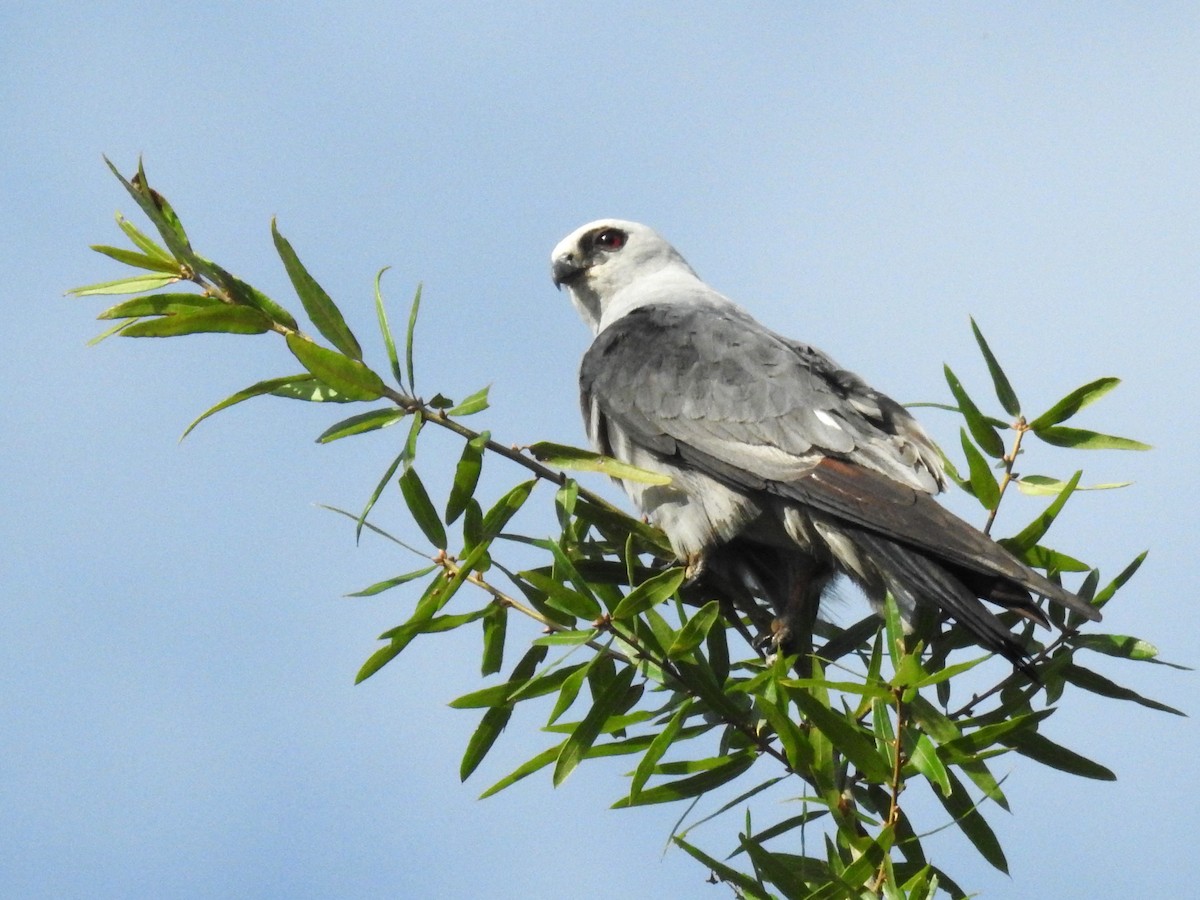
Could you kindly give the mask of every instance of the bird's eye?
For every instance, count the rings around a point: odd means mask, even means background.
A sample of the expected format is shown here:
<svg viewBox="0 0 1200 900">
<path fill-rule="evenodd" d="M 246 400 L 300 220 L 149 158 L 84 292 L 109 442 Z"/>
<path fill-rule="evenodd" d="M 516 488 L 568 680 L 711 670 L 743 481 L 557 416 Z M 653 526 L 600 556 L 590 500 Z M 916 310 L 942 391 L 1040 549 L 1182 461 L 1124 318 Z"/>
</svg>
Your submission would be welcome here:
<svg viewBox="0 0 1200 900">
<path fill-rule="evenodd" d="M 609 228 L 600 232 L 595 236 L 594 243 L 595 247 L 607 250 L 619 250 L 625 245 L 627 238 L 626 233 L 616 228 Z"/>
</svg>

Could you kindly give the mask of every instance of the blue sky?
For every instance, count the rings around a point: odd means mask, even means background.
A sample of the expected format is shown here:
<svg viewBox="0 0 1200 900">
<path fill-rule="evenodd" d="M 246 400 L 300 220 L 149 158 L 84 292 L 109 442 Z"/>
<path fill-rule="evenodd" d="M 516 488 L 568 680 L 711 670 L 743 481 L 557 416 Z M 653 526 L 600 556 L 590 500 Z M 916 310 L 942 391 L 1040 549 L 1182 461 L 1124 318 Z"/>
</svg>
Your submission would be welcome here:
<svg viewBox="0 0 1200 900">
<path fill-rule="evenodd" d="M 493 407 L 478 421 L 506 442 L 581 441 L 574 372 L 589 335 L 548 279 L 548 251 L 563 234 L 600 215 L 645 220 L 667 235 L 705 278 L 780 331 L 813 342 L 899 400 L 944 399 L 943 361 L 981 395 L 988 384 L 967 324 L 974 314 L 1032 412 L 1101 374 L 1126 381 L 1079 423 L 1154 443 L 1153 453 L 1084 456 L 1085 482 L 1135 479 L 1134 487 L 1072 502 L 1054 541 L 1114 574 L 1141 549 L 1153 550 L 1145 568 L 1105 617 L 1104 629 L 1151 639 L 1169 660 L 1195 665 L 1199 619 L 1194 593 L 1197 295 L 1200 290 L 1200 13 L 1193 4 L 967 7 L 758 4 L 735 16 L 724 6 L 561 3 L 439 6 L 290 3 L 7 4 L 0 13 L 0 286 L 5 302 L 2 581 L 6 625 L 0 632 L 0 883 L 11 897 L 725 897 L 688 858 L 661 851 L 679 809 L 607 810 L 622 790 L 621 765 L 584 767 L 556 792 L 540 777 L 482 803 L 478 792 L 542 746 L 533 717 L 518 718 L 475 779 L 460 785 L 457 760 L 477 717 L 445 703 L 479 684 L 475 634 L 422 640 L 371 682 L 350 683 L 378 633 L 406 618 L 412 595 L 342 596 L 412 565 L 314 505 L 359 506 L 394 452 L 397 431 L 321 447 L 311 441 L 340 411 L 268 400 L 235 409 L 176 442 L 193 415 L 244 385 L 297 368 L 269 338 L 86 342 L 101 302 L 62 298 L 65 288 L 121 274 L 86 245 L 117 242 L 113 211 L 135 212 L 100 156 L 129 171 L 140 154 L 202 251 L 280 298 L 289 294 L 267 230 L 272 215 L 379 360 L 370 284 L 380 266 L 398 318 L 418 280 L 426 286 L 418 349 L 418 387 L 459 396 L 492 382 Z M 1197 827 L 1194 722 L 1076 695 L 1045 732 L 1118 771 L 1117 784 L 1081 782 L 1015 759 L 1005 783 L 1015 814 L 990 811 L 1014 874 L 1005 879 L 945 834 L 946 866 L 985 897 L 1187 896 Z M 1193 674 L 1097 659 L 1094 668 L 1192 713 Z M 421 474 L 444 487 L 455 447 L 447 441 L 425 449 Z M 934 412 L 924 417 L 937 440 L 953 447 L 955 424 Z M 1036 468 L 1063 474 L 1075 458 L 1040 449 Z M 716 852 L 733 842 L 715 825 L 695 835 Z M 999 525 L 1017 529 L 1038 507 L 1026 503 Z M 395 498 L 381 520 L 404 529 Z"/>
</svg>

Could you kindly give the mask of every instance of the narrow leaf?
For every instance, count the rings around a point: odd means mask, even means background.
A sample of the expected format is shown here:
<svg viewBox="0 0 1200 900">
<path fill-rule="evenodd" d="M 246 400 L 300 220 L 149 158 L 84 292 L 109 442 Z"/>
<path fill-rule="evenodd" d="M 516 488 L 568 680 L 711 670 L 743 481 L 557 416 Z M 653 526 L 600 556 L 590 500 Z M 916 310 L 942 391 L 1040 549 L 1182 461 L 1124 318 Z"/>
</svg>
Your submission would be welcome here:
<svg viewBox="0 0 1200 900">
<path fill-rule="evenodd" d="M 936 791 L 934 795 L 941 801 L 960 829 L 988 863 L 1008 875 L 1008 864 L 1000 844 L 995 834 L 967 793 L 965 786 L 957 779 L 951 771 L 947 770 L 947 777 L 951 784 L 951 791 L 946 796 Z"/>
<path fill-rule="evenodd" d="M 638 796 L 664 754 L 677 737 L 692 704 L 692 698 L 685 698 L 661 732 L 656 735 L 640 761 L 632 777 L 629 796 L 631 802 L 636 802 Z"/>
<path fill-rule="evenodd" d="M 178 267 L 179 263 L 166 250 L 144 234 L 125 218 L 119 211 L 116 215 L 117 224 L 136 246 L 148 256 L 158 259 L 166 263 L 170 263 Z"/>
<path fill-rule="evenodd" d="M 513 711 L 511 706 L 498 706 L 487 710 L 481 719 L 480 723 L 469 739 L 460 764 L 460 778 L 463 782 L 470 776 L 482 761 L 508 723 Z"/>
<path fill-rule="evenodd" d="M 1156 646 L 1142 639 L 1130 636 L 1109 634 L 1081 634 L 1072 639 L 1073 646 L 1086 648 L 1106 655 L 1140 661 L 1157 658 L 1158 650 Z"/>
<path fill-rule="evenodd" d="M 573 616 L 589 621 L 594 620 L 600 616 L 602 611 L 599 603 L 592 597 L 571 589 L 556 579 L 536 570 L 519 572 L 521 577 L 536 589 L 545 593 L 547 603 Z"/>
<path fill-rule="evenodd" d="M 721 880 L 736 887 L 749 900 L 769 900 L 772 896 L 768 890 L 759 882 L 704 853 L 678 836 L 672 836 L 671 840 L 684 851 L 710 869 Z"/>
<path fill-rule="evenodd" d="M 1033 475 L 1022 475 L 1017 481 L 1017 487 L 1023 493 L 1030 496 L 1047 495 L 1056 495 L 1066 488 L 1067 482 L 1045 476 Z M 1128 486 L 1133 482 L 1117 482 L 1115 483 L 1105 483 L 1086 486 L 1076 486 L 1075 490 L 1083 491 L 1116 489 Z"/>
<path fill-rule="evenodd" d="M 801 691 L 791 693 L 791 698 L 811 725 L 820 730 L 847 759 L 856 766 L 864 777 L 871 781 L 886 783 L 891 777 L 890 763 L 877 752 L 875 742 L 865 735 L 857 724 L 822 704 L 815 696 Z"/>
<path fill-rule="evenodd" d="M 124 301 L 100 313 L 97 318 L 102 320 L 128 318 L 144 316 L 156 316 L 189 312 L 203 308 L 226 307 L 221 301 L 208 295 L 187 293 L 164 293 L 147 295 Z"/>
<path fill-rule="evenodd" d="M 1000 494 L 998 482 L 992 470 L 983 456 L 969 439 L 965 429 L 960 429 L 961 444 L 968 463 L 970 484 L 974 495 L 988 511 L 994 510 L 999 502 Z"/>
<path fill-rule="evenodd" d="M 948 366 L 944 366 L 945 377 L 974 440 L 985 453 L 997 459 L 1004 458 L 1004 443 L 993 426 L 989 423 L 962 386 L 957 377 Z"/>
<path fill-rule="evenodd" d="M 1034 433 L 1042 440 L 1051 445 L 1079 449 L 1152 450 L 1150 445 L 1131 439 L 1103 434 L 1092 431 L 1057 425 L 1034 429 Z"/>
<path fill-rule="evenodd" d="M 536 459 L 550 466 L 573 471 L 591 471 L 604 473 L 611 477 L 635 482 L 656 485 L 670 484 L 671 477 L 639 468 L 591 451 L 550 442 L 542 441 L 531 445 L 527 448 Z"/>
<path fill-rule="evenodd" d="M 218 307 L 208 307 L 150 319 L 144 319 L 131 324 L 121 332 L 122 336 L 133 337 L 168 337 L 203 333 L 260 334 L 269 330 L 272 324 L 268 318 L 256 309 L 222 304 Z"/>
<path fill-rule="evenodd" d="M 453 416 L 466 416 L 488 409 L 488 393 L 491 386 L 487 386 L 472 394 L 459 403 L 448 410 L 446 415 Z"/>
<path fill-rule="evenodd" d="M 1079 776 L 1099 780 L 1112 781 L 1116 780 L 1116 776 L 1110 769 L 1048 739 L 1036 732 L 1031 731 L 1015 735 L 1004 741 L 1019 753 L 1050 767 Z"/>
<path fill-rule="evenodd" d="M 403 452 L 395 457 L 376 486 L 365 505 L 362 511 L 357 518 L 355 532 L 356 542 L 360 539 L 362 530 L 369 514 L 400 465 L 405 456 Z"/>
<path fill-rule="evenodd" d="M 1072 663 L 1063 669 L 1063 675 L 1067 681 L 1083 689 L 1109 698 L 1130 701 L 1148 708 L 1180 716 L 1187 715 L 1173 707 L 1145 697 L 1132 690 L 1119 685 L 1098 673 Z"/>
<path fill-rule="evenodd" d="M 1057 424 L 1070 418 L 1082 409 L 1104 396 L 1119 384 L 1120 380 L 1114 377 L 1103 377 L 1082 386 L 1072 391 L 1053 405 L 1050 409 L 1033 419 L 1030 426 L 1035 432 Z"/>
<path fill-rule="evenodd" d="M 418 316 L 422 292 L 422 285 L 418 284 L 410 311 L 406 335 L 406 351 L 405 355 L 409 389 L 415 396 L 416 392 L 414 374 L 413 349 L 415 328 Z"/>
<path fill-rule="evenodd" d="M 1020 404 L 1008 379 L 991 350 L 972 316 L 971 326 L 992 378 L 997 398 L 1007 413 L 1015 417 L 1020 414 Z"/>
<path fill-rule="evenodd" d="M 381 289 L 381 280 L 384 273 L 390 267 L 385 267 L 376 274 L 374 292 L 378 323 L 384 342 L 393 376 L 400 388 L 404 389 L 404 384 L 398 358 L 395 340 L 390 328 L 387 317 Z"/>
<path fill-rule="evenodd" d="M 720 764 L 684 778 L 658 785 L 641 791 L 635 801 L 627 796 L 611 805 L 614 809 L 676 801 L 698 796 L 723 785 L 737 778 L 753 765 L 757 756 L 750 752 L 744 752 L 724 758 Z"/>
<path fill-rule="evenodd" d="M 432 565 L 376 583 L 359 591 L 348 594 L 347 597 L 364 597 L 373 596 L 397 586 L 404 584 L 428 574 L 439 567 Z"/>
<path fill-rule="evenodd" d="M 278 231 L 276 221 L 272 218 L 271 231 L 276 249 L 283 262 L 288 275 L 310 319 L 321 334 L 346 356 L 361 361 L 362 350 L 335 303 L 310 274 L 299 259 L 292 246 Z"/>
<path fill-rule="evenodd" d="M 468 501 L 473 497 L 481 473 L 484 449 L 490 437 L 489 432 L 484 432 L 466 442 L 456 468 L 445 512 L 445 522 L 450 525 L 460 516 L 465 509 Z"/>
<path fill-rule="evenodd" d="M 280 388 L 298 382 L 308 382 L 313 380 L 313 376 L 309 374 L 300 374 L 265 380 L 239 391 L 205 411 L 188 426 L 180 437 L 181 442 L 203 420 L 220 411 L 248 399 L 255 397 L 273 393 Z"/>
<path fill-rule="evenodd" d="M 637 616 L 668 598 L 679 588 L 685 577 L 685 571 L 681 566 L 664 571 L 646 580 L 623 598 L 612 612 L 612 619 L 617 620 Z"/>
<path fill-rule="evenodd" d="M 484 536 L 489 538 L 499 534 L 510 519 L 521 507 L 529 497 L 537 479 L 530 480 L 517 485 L 508 492 L 485 514 L 482 525 Z"/>
<path fill-rule="evenodd" d="M 600 734 L 606 722 L 621 706 L 636 674 L 634 666 L 625 666 L 594 700 L 591 708 L 566 741 L 558 757 L 553 777 L 553 783 L 557 788 L 582 760 Z"/>
<path fill-rule="evenodd" d="M 951 786 L 946 768 L 939 757 L 930 737 L 926 734 L 921 733 L 909 756 L 909 761 L 917 771 L 938 787 L 944 797 L 951 792 Z"/>
<path fill-rule="evenodd" d="M 720 603 L 714 599 L 706 604 L 691 617 L 683 627 L 667 650 L 668 659 L 676 659 L 690 653 L 704 641 L 707 635 L 720 616 Z"/>
<path fill-rule="evenodd" d="M 508 607 L 496 601 L 482 621 L 483 631 L 483 651 L 481 661 L 481 675 L 486 676 L 498 672 L 502 667 L 508 617 Z"/>
<path fill-rule="evenodd" d="M 358 360 L 319 345 L 304 337 L 292 333 L 285 336 L 288 347 L 305 368 L 322 381 L 349 398 L 356 400 L 375 400 L 384 393 L 385 387 L 378 375 Z"/>
<path fill-rule="evenodd" d="M 445 530 L 424 486 L 415 469 L 410 467 L 402 475 L 399 480 L 399 486 L 414 520 L 425 536 L 435 548 L 446 548 L 447 542 Z"/>
<path fill-rule="evenodd" d="M 1019 555 L 1023 552 L 1032 549 L 1045 535 L 1075 489 L 1082 475 L 1082 470 L 1078 470 L 1064 488 L 1045 510 L 1016 535 L 1000 541 L 1009 551 Z"/>
<path fill-rule="evenodd" d="M 158 274 L 145 274 L 68 289 L 67 293 L 80 297 L 98 295 L 123 294 L 134 294 L 158 289 L 180 281 L 181 277 L 177 274 L 172 275 Z"/>
<path fill-rule="evenodd" d="M 308 373 L 302 379 L 298 378 L 271 391 L 272 395 L 287 399 L 298 400 L 306 402 L 323 402 L 344 403 L 357 402 L 357 398 L 352 398 L 336 390 L 329 385 Z"/>
<path fill-rule="evenodd" d="M 178 277 L 182 276 L 179 263 L 172 259 L 149 255 L 126 249 L 103 245 L 91 245 L 90 249 L 131 267 L 146 269 L 151 271 L 166 272 Z"/>
<path fill-rule="evenodd" d="M 546 749 L 521 765 L 508 775 L 498 781 L 482 793 L 478 799 L 490 797 L 520 780 L 554 762 L 561 751 L 562 743 Z"/>
</svg>

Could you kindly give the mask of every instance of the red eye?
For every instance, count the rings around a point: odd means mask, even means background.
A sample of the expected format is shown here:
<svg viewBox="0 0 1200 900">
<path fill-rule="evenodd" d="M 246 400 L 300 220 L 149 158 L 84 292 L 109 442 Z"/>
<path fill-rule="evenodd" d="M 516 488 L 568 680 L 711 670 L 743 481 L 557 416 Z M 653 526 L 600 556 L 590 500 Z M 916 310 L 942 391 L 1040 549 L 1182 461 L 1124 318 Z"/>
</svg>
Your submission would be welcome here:
<svg viewBox="0 0 1200 900">
<path fill-rule="evenodd" d="M 627 238 L 626 233 L 616 228 L 610 228 L 604 230 L 597 234 L 594 240 L 594 244 L 596 247 L 608 250 L 619 250 L 625 245 Z"/>
</svg>

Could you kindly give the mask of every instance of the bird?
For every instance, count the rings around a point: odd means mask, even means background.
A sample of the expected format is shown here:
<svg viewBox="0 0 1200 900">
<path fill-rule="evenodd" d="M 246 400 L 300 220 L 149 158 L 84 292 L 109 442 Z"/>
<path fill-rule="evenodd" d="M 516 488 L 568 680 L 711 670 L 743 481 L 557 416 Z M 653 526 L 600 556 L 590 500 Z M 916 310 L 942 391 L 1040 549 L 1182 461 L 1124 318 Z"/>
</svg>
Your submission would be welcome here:
<svg viewBox="0 0 1200 900">
<path fill-rule="evenodd" d="M 680 253 L 653 229 L 632 221 L 601 218 L 572 231 L 551 251 L 552 280 L 569 298 L 594 335 L 579 368 L 580 401 L 588 438 L 597 452 L 671 479 L 667 485 L 617 479 L 639 510 L 664 532 L 689 578 L 743 610 L 766 603 L 772 612 L 763 641 L 800 656 L 809 652 L 823 594 L 840 573 L 859 585 L 878 612 L 890 592 L 907 624 L 924 610 L 959 622 L 982 648 L 1002 656 L 1026 674 L 1034 675 L 1027 649 L 983 600 L 1049 628 L 1049 619 L 1036 598 L 1041 597 L 1097 622 L 1099 610 L 1020 561 L 992 538 L 947 510 L 933 497 L 947 486 L 942 457 L 926 431 L 905 408 L 814 347 L 771 331 L 740 306 L 702 281 Z M 749 618 L 763 632 L 762 618 Z"/>
</svg>

